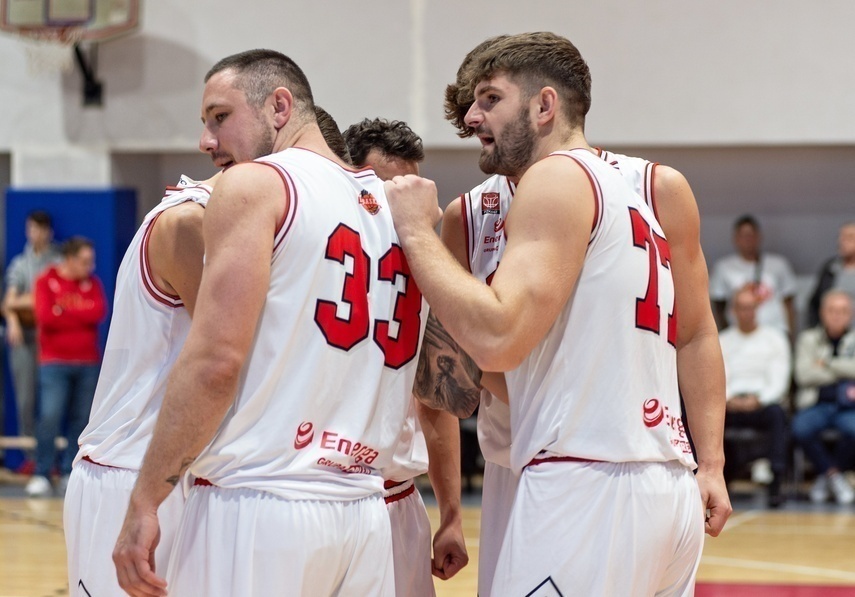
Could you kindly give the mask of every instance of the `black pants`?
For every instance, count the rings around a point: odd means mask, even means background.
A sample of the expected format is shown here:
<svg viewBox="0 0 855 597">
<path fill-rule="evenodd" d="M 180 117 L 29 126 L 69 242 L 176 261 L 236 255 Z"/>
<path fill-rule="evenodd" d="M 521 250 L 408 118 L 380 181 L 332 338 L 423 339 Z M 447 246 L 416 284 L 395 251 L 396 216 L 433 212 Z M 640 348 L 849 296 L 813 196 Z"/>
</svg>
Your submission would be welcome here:
<svg viewBox="0 0 855 597">
<path fill-rule="evenodd" d="M 739 473 L 745 465 L 759 458 L 768 458 L 773 472 L 779 480 L 786 471 L 789 442 L 787 415 L 779 404 L 772 404 L 751 412 L 726 413 L 725 429 L 740 428 L 749 428 L 762 432 L 763 436 L 756 446 L 741 442 L 725 441 L 725 477 L 728 482 Z"/>
</svg>

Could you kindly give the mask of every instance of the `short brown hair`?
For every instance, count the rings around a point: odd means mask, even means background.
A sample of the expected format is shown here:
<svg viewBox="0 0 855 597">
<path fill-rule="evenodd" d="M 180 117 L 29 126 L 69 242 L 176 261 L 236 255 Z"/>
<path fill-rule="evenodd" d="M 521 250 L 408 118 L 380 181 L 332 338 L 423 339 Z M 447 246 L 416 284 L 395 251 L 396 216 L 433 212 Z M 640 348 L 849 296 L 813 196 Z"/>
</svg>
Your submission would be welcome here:
<svg viewBox="0 0 855 597">
<path fill-rule="evenodd" d="M 348 164 L 352 164 L 350 153 L 337 123 L 331 115 L 320 106 L 315 105 L 314 110 L 318 125 L 325 141 L 328 147 L 341 159 Z"/>
<path fill-rule="evenodd" d="M 94 244 L 92 240 L 82 236 L 73 236 L 66 240 L 61 247 L 61 254 L 66 258 L 74 257 L 84 248 L 90 248 L 94 249 Z"/>
<path fill-rule="evenodd" d="M 48 229 L 52 228 L 52 219 L 49 213 L 45 211 L 41 210 L 37 210 L 30 212 L 25 219 L 34 223 L 42 228 Z"/>
<path fill-rule="evenodd" d="M 461 109 L 464 101 L 474 102 L 474 88 L 479 82 L 504 73 L 520 85 L 530 97 L 544 86 L 553 86 L 561 97 L 565 116 L 573 127 L 584 128 L 585 117 L 591 107 L 591 77 L 589 68 L 574 44 L 565 38 L 549 32 L 534 32 L 521 34 L 500 36 L 486 40 L 468 54 L 458 73 L 458 82 L 446 90 L 446 116 L 461 132 L 469 129 L 462 120 Z M 455 96 L 448 96 L 453 89 Z"/>
<path fill-rule="evenodd" d="M 420 162 L 425 158 L 422 140 L 405 122 L 378 118 L 371 120 L 366 118 L 360 122 L 349 127 L 344 131 L 343 135 L 354 164 L 359 167 L 365 166 L 368 153 L 374 148 L 386 156 L 412 162 Z"/>
<path fill-rule="evenodd" d="M 236 87 L 243 91 L 250 105 L 257 108 L 262 106 L 264 102 L 277 87 L 285 87 L 290 91 L 296 103 L 301 105 L 307 112 L 314 109 L 314 101 L 310 85 L 304 73 L 294 61 L 280 52 L 264 49 L 255 49 L 232 55 L 222 59 L 209 70 L 204 79 L 205 84 L 217 73 L 227 70 L 233 70 L 237 75 Z"/>
</svg>

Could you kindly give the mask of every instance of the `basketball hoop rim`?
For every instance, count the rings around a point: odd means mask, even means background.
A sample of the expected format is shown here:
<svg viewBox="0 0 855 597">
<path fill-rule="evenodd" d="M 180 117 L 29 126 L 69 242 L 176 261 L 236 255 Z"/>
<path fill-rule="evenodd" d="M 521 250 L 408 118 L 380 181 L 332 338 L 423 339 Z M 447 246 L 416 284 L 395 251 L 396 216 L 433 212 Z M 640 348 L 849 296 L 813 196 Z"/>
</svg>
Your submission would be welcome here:
<svg viewBox="0 0 855 597">
<path fill-rule="evenodd" d="M 0 0 L 0 30 L 37 41 L 47 41 L 71 45 L 84 41 L 98 42 L 128 34 L 136 30 L 139 24 L 139 0 L 129 0 L 129 10 L 131 17 L 127 22 L 89 31 L 87 27 L 88 22 L 69 21 L 57 24 L 33 26 L 22 26 L 10 25 L 6 20 L 6 6 L 7 0 Z"/>
</svg>

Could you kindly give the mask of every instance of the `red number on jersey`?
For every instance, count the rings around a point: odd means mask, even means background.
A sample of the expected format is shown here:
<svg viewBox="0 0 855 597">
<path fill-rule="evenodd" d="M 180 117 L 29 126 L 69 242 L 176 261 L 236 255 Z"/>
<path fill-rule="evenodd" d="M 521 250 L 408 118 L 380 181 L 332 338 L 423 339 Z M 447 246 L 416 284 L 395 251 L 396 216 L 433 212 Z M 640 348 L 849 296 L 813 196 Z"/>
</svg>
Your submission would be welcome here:
<svg viewBox="0 0 855 597">
<path fill-rule="evenodd" d="M 386 320 L 377 320 L 375 324 L 374 339 L 383 352 L 386 366 L 397 369 L 412 360 L 417 354 L 421 324 L 421 293 L 412 277 L 402 249 L 399 245 L 394 245 L 379 261 L 378 279 L 394 284 L 398 276 L 402 276 L 405 281 L 405 291 L 397 295 L 393 316 L 398 325 L 397 339 L 391 337 L 389 333 L 390 323 Z"/>
<path fill-rule="evenodd" d="M 344 265 L 346 256 L 353 258 L 353 274 L 346 273 L 342 293 L 342 301 L 351 306 L 348 319 L 338 318 L 336 302 L 318 299 L 315 314 L 316 323 L 330 345 L 348 351 L 368 336 L 370 318 L 368 298 L 371 263 L 370 257 L 363 250 L 359 233 L 341 223 L 329 238 L 325 257 Z M 395 244 L 379 261 L 378 280 L 395 284 L 397 276 L 403 276 L 405 280 L 405 291 L 397 294 L 393 311 L 393 318 L 398 324 L 398 332 L 394 339 L 390 334 L 390 322 L 386 320 L 375 321 L 374 340 L 383 352 L 385 366 L 397 369 L 411 361 L 417 355 L 421 328 L 421 293 L 413 280 L 402 249 Z"/>
<path fill-rule="evenodd" d="M 367 337 L 369 328 L 368 292 L 369 285 L 370 257 L 363 251 L 359 233 L 340 223 L 328 240 L 325 257 L 330 260 L 336 261 L 344 265 L 346 255 L 353 259 L 353 273 L 346 273 L 342 293 L 342 301 L 350 306 L 350 312 L 346 320 L 337 315 L 337 303 L 318 299 L 315 314 L 315 320 L 329 344 L 346 351 Z"/>
<path fill-rule="evenodd" d="M 636 327 L 660 334 L 659 276 L 659 267 L 660 263 L 665 269 L 670 270 L 671 253 L 667 240 L 655 232 L 637 209 L 629 207 L 634 246 L 643 249 L 648 253 L 649 261 L 649 273 L 647 289 L 644 298 L 636 298 Z M 668 316 L 667 341 L 676 347 L 676 329 L 675 306 L 673 303 Z"/>
</svg>

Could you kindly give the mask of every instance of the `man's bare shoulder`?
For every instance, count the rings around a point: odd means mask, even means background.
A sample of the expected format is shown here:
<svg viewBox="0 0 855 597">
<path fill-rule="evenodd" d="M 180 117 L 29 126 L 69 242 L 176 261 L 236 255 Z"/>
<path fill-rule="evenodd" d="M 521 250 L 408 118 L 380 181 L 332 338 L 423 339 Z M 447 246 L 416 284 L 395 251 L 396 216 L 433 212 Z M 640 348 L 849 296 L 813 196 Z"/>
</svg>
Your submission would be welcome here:
<svg viewBox="0 0 855 597">
<path fill-rule="evenodd" d="M 691 188 L 684 175 L 674 168 L 663 165 L 657 165 L 653 181 L 653 194 L 657 209 L 657 214 L 666 236 L 671 243 L 688 243 L 695 244 L 699 243 L 700 224 L 697 203 Z"/>
<path fill-rule="evenodd" d="M 165 210 L 157 220 L 155 224 L 158 228 L 179 234 L 188 230 L 197 228 L 201 229 L 205 208 L 200 204 L 191 200 L 189 200 Z"/>
<path fill-rule="evenodd" d="M 590 193 L 578 191 L 591 191 L 592 187 L 590 179 L 584 167 L 574 159 L 569 159 L 564 155 L 550 155 L 533 164 L 525 173 L 520 180 L 512 207 L 520 205 L 519 199 L 524 196 L 533 197 L 568 197 L 581 199 Z"/>
<path fill-rule="evenodd" d="M 462 211 L 463 207 L 463 201 L 462 196 L 458 196 L 452 200 L 445 209 L 443 213 L 443 226 L 450 224 L 462 225 L 463 221 L 463 215 Z"/>
</svg>

